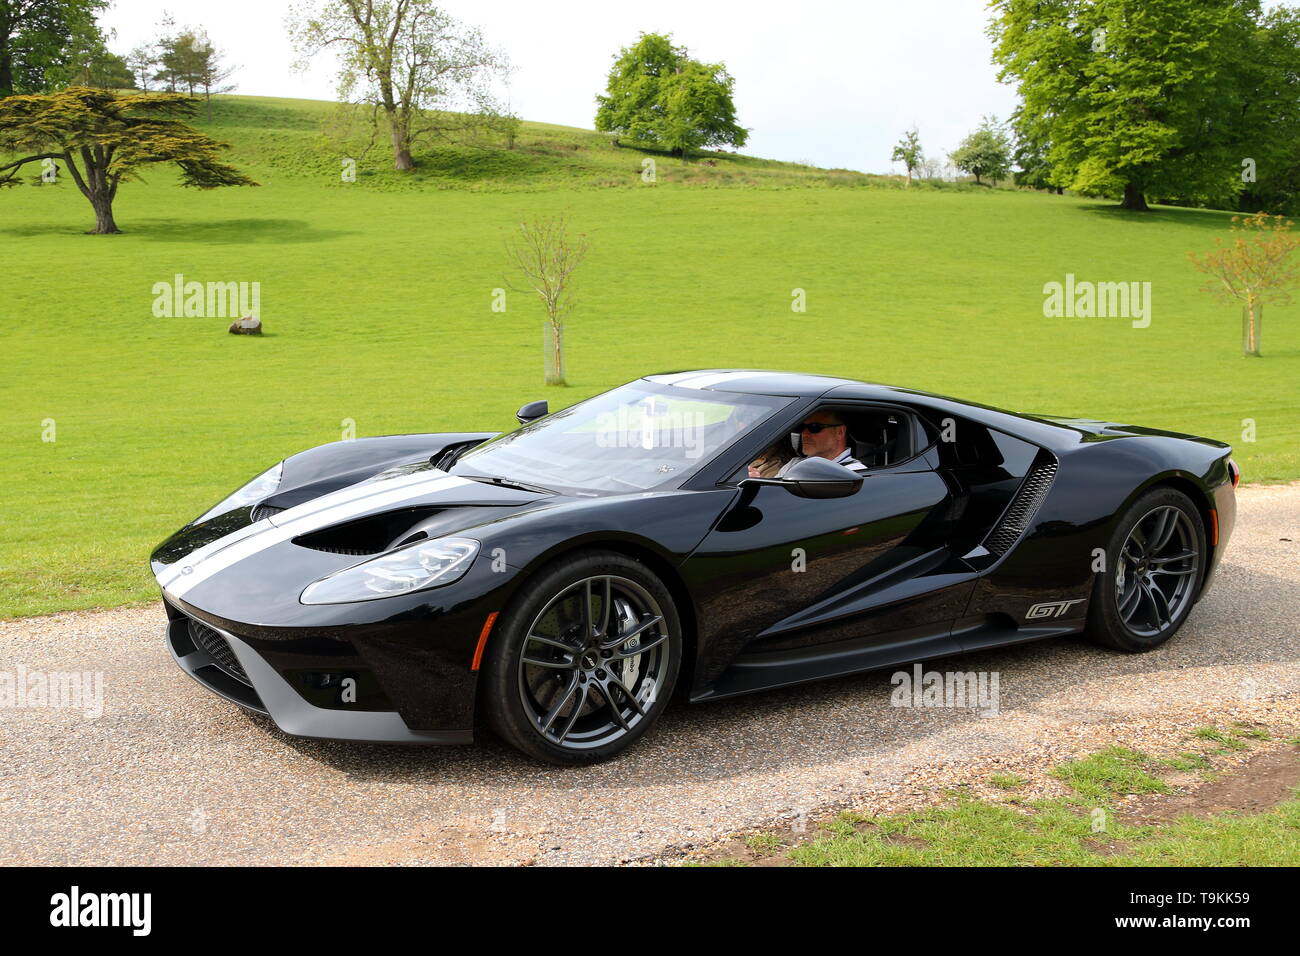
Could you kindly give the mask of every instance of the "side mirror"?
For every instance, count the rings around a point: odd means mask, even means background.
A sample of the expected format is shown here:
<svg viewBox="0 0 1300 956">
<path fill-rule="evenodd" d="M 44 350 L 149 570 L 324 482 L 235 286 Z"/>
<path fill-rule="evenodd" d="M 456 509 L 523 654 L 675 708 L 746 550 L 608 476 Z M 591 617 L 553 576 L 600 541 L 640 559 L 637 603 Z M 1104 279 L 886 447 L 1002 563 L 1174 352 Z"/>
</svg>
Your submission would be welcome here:
<svg viewBox="0 0 1300 956">
<path fill-rule="evenodd" d="M 819 457 L 811 457 L 797 461 L 782 478 L 764 479 L 744 479 L 741 484 L 782 486 L 796 496 L 809 499 L 825 499 L 845 497 L 855 494 L 863 484 L 864 476 L 841 464 Z"/>
<path fill-rule="evenodd" d="M 519 408 L 516 414 L 516 418 L 521 425 L 526 424 L 534 420 L 544 417 L 549 414 L 549 406 L 547 400 L 540 400 L 528 403 Z"/>
</svg>

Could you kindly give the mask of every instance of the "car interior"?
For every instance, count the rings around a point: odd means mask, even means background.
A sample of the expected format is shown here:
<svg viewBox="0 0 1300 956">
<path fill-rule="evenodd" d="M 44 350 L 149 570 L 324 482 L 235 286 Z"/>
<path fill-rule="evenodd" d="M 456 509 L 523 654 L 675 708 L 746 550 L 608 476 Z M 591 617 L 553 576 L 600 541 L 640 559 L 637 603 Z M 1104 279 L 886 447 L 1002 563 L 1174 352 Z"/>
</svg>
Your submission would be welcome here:
<svg viewBox="0 0 1300 956">
<path fill-rule="evenodd" d="M 826 406 L 823 410 L 835 411 L 847 426 L 848 447 L 852 455 L 867 469 L 883 467 L 911 459 L 930 445 L 935 440 L 929 426 L 913 415 L 891 409 L 871 409 Z M 796 456 L 787 435 L 765 450 L 757 461 L 787 461 Z"/>
<path fill-rule="evenodd" d="M 854 457 L 868 468 L 881 467 L 898 463 L 912 458 L 929 444 L 923 428 L 914 416 L 886 409 L 873 410 L 836 410 L 847 425 L 849 448 Z"/>
</svg>

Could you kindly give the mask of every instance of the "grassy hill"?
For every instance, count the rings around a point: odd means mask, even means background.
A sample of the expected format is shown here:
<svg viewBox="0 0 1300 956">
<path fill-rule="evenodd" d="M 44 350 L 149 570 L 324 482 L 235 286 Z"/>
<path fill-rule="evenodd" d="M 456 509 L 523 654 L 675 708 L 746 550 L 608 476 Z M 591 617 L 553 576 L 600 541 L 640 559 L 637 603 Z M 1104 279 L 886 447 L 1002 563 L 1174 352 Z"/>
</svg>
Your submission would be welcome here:
<svg viewBox="0 0 1300 956">
<path fill-rule="evenodd" d="M 240 97 L 217 103 L 212 129 L 233 144 L 232 158 L 265 185 L 205 193 L 179 189 L 165 172 L 122 187 L 116 207 L 123 236 L 89 237 L 90 207 L 69 183 L 0 192 L 0 315 L 4 365 L 0 403 L 0 616 L 109 604 L 155 596 L 145 561 L 152 545 L 258 471 L 288 454 L 339 437 L 350 420 L 359 434 L 509 426 L 516 406 L 542 396 L 558 408 L 650 371 L 725 365 L 798 369 L 914 386 L 1022 410 L 1095 415 L 1213 436 L 1235 444 L 1248 481 L 1300 477 L 1300 328 L 1294 307 L 1266 313 L 1263 360 L 1240 357 L 1237 313 L 1207 297 L 1185 256 L 1227 229 L 1227 213 L 1168 209 L 1141 216 L 1082 199 L 978 188 L 898 188 L 895 180 L 729 156 L 710 157 L 717 165 L 659 157 L 658 184 L 641 183 L 641 152 L 616 148 L 596 133 L 525 123 L 513 151 L 449 148 L 428 153 L 414 178 L 387 173 L 381 150 L 365 158 L 357 183 L 340 183 L 338 156 L 317 143 L 322 104 Z M 562 212 L 591 239 L 591 254 L 578 276 L 581 305 L 566 329 L 570 388 L 541 386 L 542 315 L 535 300 L 511 291 L 506 314 L 491 312 L 493 289 L 506 286 L 505 238 L 523 217 Z M 260 282 L 266 337 L 229 336 L 223 318 L 154 318 L 152 287 L 178 274 L 195 280 Z M 1042 286 L 1068 274 L 1097 281 L 1150 281 L 1154 306 L 1150 328 L 1135 329 L 1127 319 L 1047 319 Z M 791 313 L 795 288 L 806 290 L 807 313 Z M 1254 420 L 1257 441 L 1241 441 L 1246 419 Z"/>
<path fill-rule="evenodd" d="M 393 171 L 391 151 L 382 137 L 372 146 L 364 124 L 338 119 L 339 110 L 334 102 L 231 96 L 214 99 L 211 121 L 202 115 L 198 124 L 233 147 L 236 159 L 273 181 L 306 179 L 339 181 L 340 160 L 343 155 L 358 158 L 358 182 L 376 190 L 426 190 L 431 188 L 526 191 L 559 187 L 633 187 L 641 185 L 644 158 L 653 158 L 658 184 L 701 186 L 899 186 L 898 177 L 874 176 L 846 170 L 827 170 L 713 150 L 687 162 L 670 155 L 620 147 L 611 136 L 596 131 L 522 121 L 510 149 L 502 132 L 486 132 L 463 144 L 434 139 L 418 153 L 419 168 L 409 175 Z"/>
</svg>

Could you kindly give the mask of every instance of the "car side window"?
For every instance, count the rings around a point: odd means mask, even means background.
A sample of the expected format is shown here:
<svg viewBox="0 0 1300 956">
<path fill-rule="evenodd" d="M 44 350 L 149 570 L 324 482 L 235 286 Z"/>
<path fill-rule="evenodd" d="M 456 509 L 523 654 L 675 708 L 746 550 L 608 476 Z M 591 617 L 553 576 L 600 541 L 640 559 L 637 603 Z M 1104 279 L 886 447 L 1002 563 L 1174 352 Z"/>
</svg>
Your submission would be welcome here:
<svg viewBox="0 0 1300 956">
<path fill-rule="evenodd" d="M 846 449 L 858 465 L 851 470 L 864 474 L 876 469 L 888 467 L 913 458 L 932 445 L 937 436 L 933 429 L 912 413 L 895 408 L 827 405 L 805 414 L 804 419 L 819 412 L 832 412 L 843 421 L 846 427 Z M 748 477 L 773 478 L 789 462 L 798 457 L 787 432 L 762 451 L 754 460 L 739 468 L 729 478 L 727 484 L 734 484 Z M 791 423 L 789 432 L 798 427 L 798 423 Z"/>
</svg>

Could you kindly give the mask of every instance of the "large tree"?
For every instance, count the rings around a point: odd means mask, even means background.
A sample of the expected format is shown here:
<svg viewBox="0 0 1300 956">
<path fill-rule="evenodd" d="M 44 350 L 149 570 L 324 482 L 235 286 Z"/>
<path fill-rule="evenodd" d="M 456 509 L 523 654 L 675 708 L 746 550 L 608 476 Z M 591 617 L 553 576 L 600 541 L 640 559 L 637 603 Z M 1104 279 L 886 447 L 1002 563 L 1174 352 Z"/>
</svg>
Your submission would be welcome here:
<svg viewBox="0 0 1300 956">
<path fill-rule="evenodd" d="M 31 93 L 47 91 L 58 85 L 57 70 L 66 65 L 68 48 L 75 32 L 93 24 L 95 13 L 106 5 L 106 0 L 0 0 L 0 98 L 18 93 Z"/>
<path fill-rule="evenodd" d="M 382 114 L 386 123 L 397 171 L 414 169 L 413 148 L 422 140 L 436 135 L 450 136 L 487 123 L 495 123 L 502 112 L 491 86 L 509 70 L 505 56 L 487 44 L 481 32 L 457 21 L 429 0 L 323 0 L 318 7 L 311 4 L 292 13 L 288 26 L 295 46 L 304 63 L 322 50 L 333 49 L 340 57 L 339 93 L 342 100 L 373 105 L 372 115 Z"/>
<path fill-rule="evenodd" d="M 1300 214 L 1300 8 L 1279 6 L 1265 13 L 1262 30 L 1256 37 L 1258 46 L 1247 67 L 1251 86 L 1261 92 L 1248 103 L 1254 118 L 1247 128 L 1246 140 L 1236 169 L 1243 183 L 1237 206 L 1239 210 L 1250 213 L 1262 210 L 1283 214 Z"/>
<path fill-rule="evenodd" d="M 191 118 L 199 107 L 196 100 L 177 93 L 123 93 L 77 86 L 55 94 L 15 96 L 0 100 L 0 155 L 17 154 L 19 158 L 0 166 L 0 186 L 20 185 L 18 175 L 25 166 L 48 160 L 65 168 L 95 211 L 97 235 L 120 232 L 113 217 L 113 204 L 120 183 L 132 179 L 141 166 L 172 162 L 182 170 L 181 185 L 207 189 L 221 186 L 258 185 L 217 156 L 224 146 L 176 117 Z"/>
<path fill-rule="evenodd" d="M 1014 121 L 1020 135 L 1044 146 L 1040 159 L 1049 168 L 1049 184 L 1094 194 L 1121 196 L 1124 208 L 1146 210 L 1148 196 L 1189 201 L 1224 200 L 1240 190 L 1241 161 L 1253 130 L 1258 140 L 1263 105 L 1287 94 L 1278 70 L 1262 70 L 1257 60 L 1264 25 L 1258 0 L 995 0 L 991 31 L 1001 80 L 1016 83 L 1023 100 Z M 1292 112 L 1300 108 L 1293 93 L 1279 108 Z"/>
<path fill-rule="evenodd" d="M 725 145 L 744 146 L 749 131 L 738 125 L 733 99 L 734 81 L 723 64 L 707 64 L 691 58 L 686 48 L 673 45 L 670 35 L 642 34 L 636 44 L 620 51 L 609 74 L 606 94 L 597 98 L 596 129 L 627 137 L 633 144 L 669 150 L 683 156 L 693 149 Z"/>
</svg>

